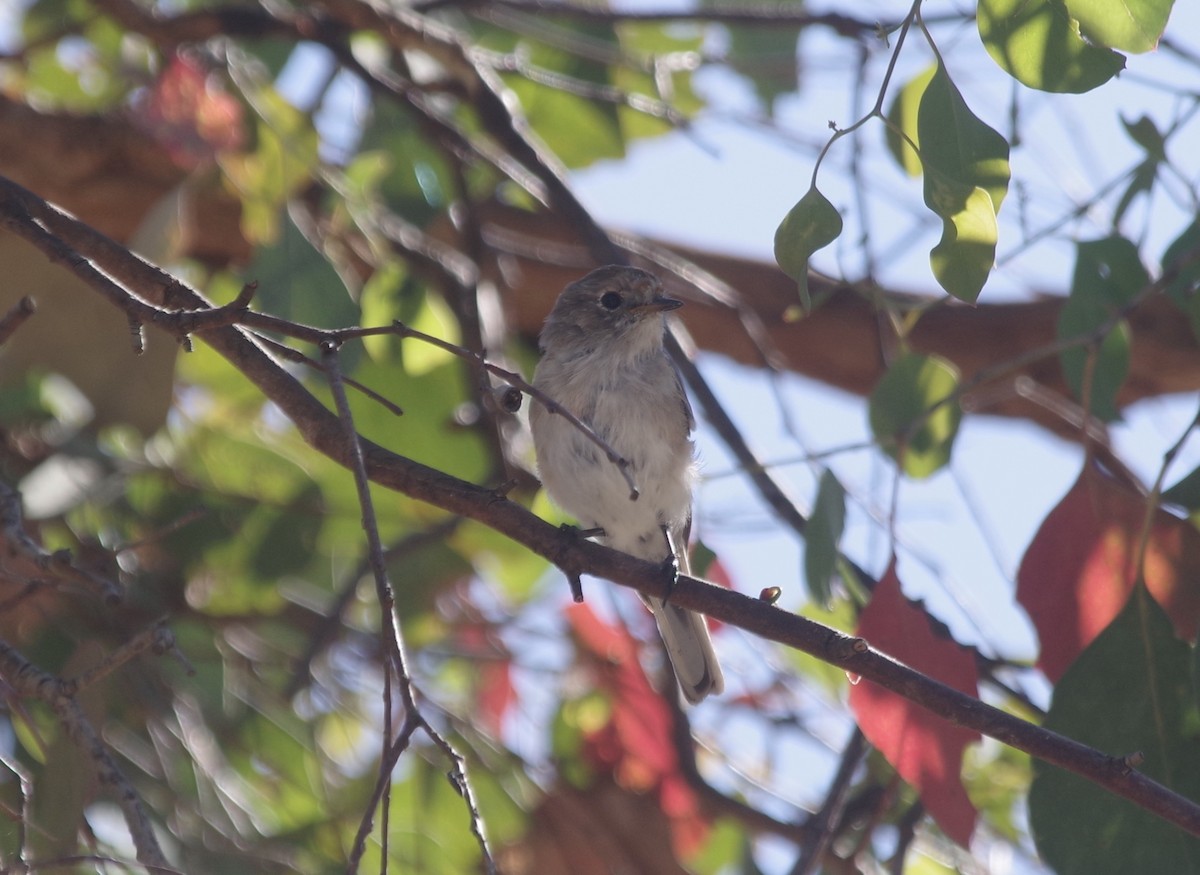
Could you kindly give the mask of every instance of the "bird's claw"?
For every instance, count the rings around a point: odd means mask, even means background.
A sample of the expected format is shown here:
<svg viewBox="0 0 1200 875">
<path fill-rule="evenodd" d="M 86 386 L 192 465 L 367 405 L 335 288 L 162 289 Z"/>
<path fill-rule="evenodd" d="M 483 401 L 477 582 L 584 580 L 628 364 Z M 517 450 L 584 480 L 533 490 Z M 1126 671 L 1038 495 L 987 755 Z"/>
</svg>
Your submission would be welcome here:
<svg viewBox="0 0 1200 875">
<path fill-rule="evenodd" d="M 601 537 L 605 537 L 605 530 L 600 527 L 596 527 L 584 529 L 568 523 L 560 524 L 560 531 L 572 534 L 577 538 L 586 539 Z"/>
<path fill-rule="evenodd" d="M 662 600 L 665 605 L 668 602 L 678 582 L 680 571 L 680 566 L 677 558 L 673 553 L 662 561 L 661 566 L 662 572 L 667 580 L 667 591 L 666 596 Z"/>
</svg>

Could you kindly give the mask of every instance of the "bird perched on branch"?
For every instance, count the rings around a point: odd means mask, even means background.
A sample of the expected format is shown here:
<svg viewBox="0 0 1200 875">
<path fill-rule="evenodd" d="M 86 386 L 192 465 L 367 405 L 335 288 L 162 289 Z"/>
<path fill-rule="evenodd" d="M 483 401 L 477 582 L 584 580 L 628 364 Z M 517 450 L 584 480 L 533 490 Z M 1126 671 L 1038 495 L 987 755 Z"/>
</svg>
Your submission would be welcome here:
<svg viewBox="0 0 1200 875">
<path fill-rule="evenodd" d="M 623 266 L 609 266 L 597 269 L 563 289 L 539 337 L 543 356 L 534 375 L 533 386 L 594 431 L 603 445 L 628 463 L 627 472 L 575 423 L 540 404 L 532 405 L 530 419 L 540 475 L 551 498 L 586 528 L 602 530 L 604 543 L 618 550 L 688 573 L 687 543 L 691 520 L 691 493 L 695 472 L 692 436 L 695 421 L 677 369 L 664 348 L 665 312 L 681 306 L 681 302 L 664 296 L 659 280 L 647 271 Z M 723 678 L 703 616 L 657 598 L 641 597 L 653 613 L 683 695 L 691 704 L 723 689 Z M 631 494 L 630 478 L 639 490 Z"/>
</svg>

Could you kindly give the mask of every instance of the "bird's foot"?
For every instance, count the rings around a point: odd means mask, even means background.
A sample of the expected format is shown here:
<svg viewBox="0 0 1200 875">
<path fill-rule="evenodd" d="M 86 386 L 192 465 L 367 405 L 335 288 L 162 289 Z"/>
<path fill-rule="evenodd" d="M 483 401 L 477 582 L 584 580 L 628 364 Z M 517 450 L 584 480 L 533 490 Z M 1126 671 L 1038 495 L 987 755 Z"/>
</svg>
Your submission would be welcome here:
<svg viewBox="0 0 1200 875">
<path fill-rule="evenodd" d="M 576 538 L 587 539 L 598 537 L 603 537 L 605 533 L 603 528 L 596 527 L 584 529 L 574 525 L 563 523 L 559 530 Z M 573 600 L 577 603 L 584 602 L 581 577 L 577 572 L 567 572 Z"/>
<path fill-rule="evenodd" d="M 661 566 L 661 572 L 666 579 L 667 585 L 667 592 L 663 600 L 664 605 L 668 602 L 678 582 L 680 571 L 679 562 L 673 553 L 662 561 Z"/>
<path fill-rule="evenodd" d="M 576 537 L 583 539 L 588 539 L 601 537 L 605 537 L 605 530 L 600 527 L 596 527 L 584 529 L 568 523 L 560 524 L 560 531 L 572 534 Z"/>
</svg>

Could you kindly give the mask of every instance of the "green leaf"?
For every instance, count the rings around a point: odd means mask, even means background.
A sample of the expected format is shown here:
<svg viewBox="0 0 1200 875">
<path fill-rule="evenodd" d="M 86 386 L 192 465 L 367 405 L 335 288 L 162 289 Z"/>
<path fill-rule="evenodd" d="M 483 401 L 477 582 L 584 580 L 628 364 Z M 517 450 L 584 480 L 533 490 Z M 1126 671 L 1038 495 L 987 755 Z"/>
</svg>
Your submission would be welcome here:
<svg viewBox="0 0 1200 875">
<path fill-rule="evenodd" d="M 1133 243 L 1119 236 L 1083 242 L 1077 244 L 1077 260 L 1070 294 L 1059 316 L 1058 337 L 1063 340 L 1090 336 L 1111 321 L 1150 281 Z M 1059 356 L 1067 381 L 1078 399 L 1087 401 L 1090 413 L 1107 421 L 1118 417 L 1117 394 L 1128 373 L 1131 336 L 1127 321 L 1119 318 L 1113 328 L 1095 343 L 1064 350 Z"/>
<path fill-rule="evenodd" d="M 283 508 L 277 509 L 266 505 L 258 507 L 251 520 L 239 531 L 239 539 L 245 541 L 252 550 L 247 568 L 262 580 L 275 581 L 288 574 L 299 572 L 313 557 L 316 543 L 321 528 L 324 509 L 319 488 L 309 482 Z"/>
<path fill-rule="evenodd" d="M 1139 53 L 1155 49 L 1167 23 L 1174 0 L 1066 0 L 1066 6 L 1071 16 L 1078 20 L 1082 33 L 1091 41 L 1103 46 Z"/>
<path fill-rule="evenodd" d="M 389 101 L 374 103 L 370 118 L 363 132 L 359 155 L 368 150 L 389 156 L 391 167 L 382 177 L 371 179 L 365 178 L 373 174 L 366 167 L 358 171 L 353 164 L 347 170 L 347 175 L 370 183 L 370 192 L 378 185 L 377 196 L 388 203 L 389 207 L 415 223 L 423 225 L 447 206 L 455 187 L 454 175 L 438 148 L 424 135 L 411 116 Z"/>
<path fill-rule="evenodd" d="M 390 832 L 388 842 L 391 866 L 367 865 L 368 870 L 410 872 L 425 875 L 456 875 L 481 869 L 479 844 L 469 838 L 467 802 L 448 774 L 445 764 L 432 762 L 423 755 L 406 757 L 407 776 L 393 784 L 391 794 Z"/>
<path fill-rule="evenodd" d="M 1145 758 L 1137 770 L 1191 799 L 1200 798 L 1200 744 L 1196 743 L 1197 707 L 1191 673 L 1189 647 L 1174 636 L 1171 621 L 1140 585 L 1115 620 L 1087 647 L 1059 681 L 1044 727 L 1118 757 L 1141 751 Z M 1200 872 L 1200 841 L 1129 801 L 1101 791 L 1094 784 L 1036 759 L 1029 799 L 1030 822 L 1040 854 L 1058 875 L 1119 875 L 1135 872 Z"/>
<path fill-rule="evenodd" d="M 1147 152 L 1147 156 L 1157 162 L 1161 162 L 1167 159 L 1165 148 L 1165 138 L 1151 119 L 1145 115 L 1141 116 L 1136 122 L 1129 122 L 1122 114 L 1121 121 L 1123 126 L 1131 138 Z"/>
<path fill-rule="evenodd" d="M 21 17 L 20 26 L 21 37 L 26 44 L 38 44 L 73 30 L 94 16 L 95 12 L 85 0 L 37 0 L 30 4 Z"/>
<path fill-rule="evenodd" d="M 572 92 L 581 87 L 607 88 L 611 85 L 608 65 L 555 46 L 533 40 L 522 40 L 516 51 L 529 66 L 529 75 L 505 75 L 505 82 L 518 98 L 528 122 L 561 161 L 569 168 L 582 168 L 599 160 L 625 157 L 625 144 L 618 121 L 616 104 Z M 616 50 L 618 45 L 611 26 L 581 22 L 564 27 L 580 38 Z M 548 77 L 562 76 L 561 85 Z"/>
<path fill-rule="evenodd" d="M 1200 510 L 1200 466 L 1190 472 L 1169 488 L 1163 492 L 1162 499 L 1166 502 L 1180 506 L 1191 512 Z"/>
<path fill-rule="evenodd" d="M 323 253 L 316 250 L 291 220 L 281 222 L 279 239 L 274 245 L 257 247 L 253 262 L 243 270 L 242 277 L 259 283 L 259 290 L 255 298 L 255 308 L 285 318 L 316 326 L 341 326 L 356 323 L 361 317 L 342 280 Z M 348 346 L 346 351 L 353 352 L 354 346 Z"/>
<path fill-rule="evenodd" d="M 919 147 L 918 115 L 922 97 L 938 69 L 936 63 L 911 79 L 897 94 L 887 115 L 889 124 L 885 127 L 887 146 L 900 165 L 909 176 L 916 177 L 923 171 L 920 157 L 909 144 L 908 139 Z"/>
<path fill-rule="evenodd" d="M 400 316 L 399 292 L 408 275 L 406 265 L 398 259 L 388 259 L 377 268 L 363 286 L 359 296 L 362 325 L 367 326 L 381 326 L 390 324 Z M 392 335 L 382 334 L 363 337 L 363 346 L 368 355 L 376 362 L 384 362 L 390 360 L 398 347 L 398 338 Z"/>
<path fill-rule="evenodd" d="M 751 875 L 751 871 L 741 864 L 749 839 L 746 829 L 731 817 L 721 817 L 714 824 L 701 848 L 687 860 L 688 871 L 701 875 L 719 875 L 730 872 L 739 872 L 745 875 Z"/>
<path fill-rule="evenodd" d="M 249 153 L 223 154 L 218 159 L 233 189 L 241 198 L 243 207 L 242 230 L 248 240 L 257 244 L 273 244 L 280 238 L 280 216 L 285 202 L 310 180 L 318 159 L 318 133 L 306 116 L 290 104 L 273 89 L 264 87 L 257 90 L 252 97 L 253 106 L 259 112 L 255 150 Z"/>
<path fill-rule="evenodd" d="M 809 594 L 813 601 L 828 608 L 832 598 L 831 581 L 838 558 L 838 548 L 845 523 L 846 503 L 845 490 L 831 470 L 827 469 L 821 475 L 816 496 L 805 534 L 805 571 Z"/>
<path fill-rule="evenodd" d="M 579 169 L 604 159 L 619 159 L 625 156 L 625 145 L 614 106 L 601 103 L 519 77 L 509 76 L 505 81 L 520 100 L 521 106 L 531 126 L 567 168 Z"/>
<path fill-rule="evenodd" d="M 943 66 L 939 65 L 921 96 L 917 116 L 918 143 L 925 176 L 924 193 L 926 205 L 943 219 L 943 236 L 930 255 L 934 276 L 948 293 L 973 304 L 985 284 L 994 262 L 998 232 L 995 217 L 1006 194 L 1010 177 L 1008 141 L 971 112 Z"/>
<path fill-rule="evenodd" d="M 1006 194 L 1010 177 L 1008 142 L 997 132 L 972 113 L 944 67 L 940 64 L 921 97 L 918 112 L 918 142 L 927 177 L 931 169 L 961 185 L 982 187 L 989 194 L 994 210 L 998 212 Z"/>
<path fill-rule="evenodd" d="M 987 191 L 981 188 L 940 187 L 928 183 L 934 174 L 926 173 L 926 193 L 935 192 L 936 209 L 927 197 L 927 204 L 943 218 L 943 235 L 930 254 L 931 268 L 938 282 L 946 292 L 968 303 L 974 303 L 985 285 L 995 261 L 998 228 L 992 202 Z"/>
<path fill-rule="evenodd" d="M 744 76 L 748 85 L 752 87 L 768 114 L 772 116 L 776 97 L 797 91 L 800 73 L 797 50 L 800 31 L 799 27 L 787 27 L 782 25 L 769 27 L 727 25 L 728 44 L 724 60 L 733 69 Z M 785 0 L 779 7 L 800 7 L 805 0 Z M 708 7 L 721 4 L 705 3 Z"/>
<path fill-rule="evenodd" d="M 1114 211 L 1111 223 L 1114 228 L 1119 227 L 1128 208 L 1139 194 L 1151 192 L 1157 179 L 1159 166 L 1167 160 L 1165 149 L 1165 137 L 1160 133 L 1152 120 L 1144 115 L 1135 122 L 1130 122 L 1122 116 L 1121 121 L 1129 137 L 1146 151 L 1146 159 L 1134 169 L 1129 182 Z"/>
<path fill-rule="evenodd" d="M 843 225 L 841 217 L 833 204 L 813 186 L 787 214 L 776 231 L 774 241 L 775 258 L 782 270 L 797 282 L 801 305 L 807 311 L 811 306 L 807 283 L 809 258 L 814 252 L 830 243 L 840 235 Z"/>
<path fill-rule="evenodd" d="M 416 315 L 407 321 L 408 326 L 430 336 L 458 345 L 461 340 L 458 323 L 449 307 L 440 295 L 427 293 L 422 299 Z M 421 339 L 411 338 L 404 340 L 402 355 L 405 371 L 415 377 L 458 360 L 452 353 Z"/>
<path fill-rule="evenodd" d="M 614 27 L 622 52 L 637 61 L 632 64 L 619 64 L 610 68 L 611 85 L 632 96 L 641 95 L 667 103 L 676 111 L 689 118 L 693 117 L 704 107 L 704 101 L 693 91 L 690 64 L 671 64 L 672 57 L 688 57 L 701 50 L 704 43 L 704 30 L 700 27 L 677 22 L 667 24 L 642 21 L 622 21 Z M 626 105 L 620 105 L 617 115 L 621 131 L 626 140 L 663 135 L 675 129 L 668 121 Z"/>
<path fill-rule="evenodd" d="M 1158 176 L 1158 162 L 1152 159 L 1147 159 L 1140 163 L 1131 175 L 1130 181 L 1114 209 L 1111 223 L 1113 227 L 1119 227 L 1128 209 L 1139 194 L 1148 193 L 1152 190 Z"/>
<path fill-rule="evenodd" d="M 1088 42 L 1081 36 L 1079 23 L 1072 17 L 1062 0 L 980 0 L 977 9 L 977 24 L 980 36 L 990 56 L 999 66 L 1024 85 L 1039 90 L 1058 93 L 1083 93 L 1099 86 L 1120 72 L 1125 66 L 1125 56 Z"/>
<path fill-rule="evenodd" d="M 548 567 L 547 560 L 508 537 L 487 526 L 471 521 L 464 521 L 448 541 L 452 546 L 469 559 L 477 574 L 497 583 L 505 596 L 512 602 L 520 603 L 528 599 Z"/>
<path fill-rule="evenodd" d="M 961 417 L 961 410 L 957 401 L 946 401 L 958 387 L 958 373 L 950 362 L 935 356 L 906 353 L 894 362 L 872 392 L 869 401 L 869 415 L 872 431 L 884 450 L 895 459 L 907 475 L 914 478 L 923 478 L 937 471 L 948 462 Z"/>
<path fill-rule="evenodd" d="M 1200 295 L 1196 294 L 1200 286 L 1200 219 L 1196 219 L 1168 246 L 1161 260 L 1166 282 L 1164 292 L 1188 314 L 1194 336 L 1200 337 Z"/>
</svg>

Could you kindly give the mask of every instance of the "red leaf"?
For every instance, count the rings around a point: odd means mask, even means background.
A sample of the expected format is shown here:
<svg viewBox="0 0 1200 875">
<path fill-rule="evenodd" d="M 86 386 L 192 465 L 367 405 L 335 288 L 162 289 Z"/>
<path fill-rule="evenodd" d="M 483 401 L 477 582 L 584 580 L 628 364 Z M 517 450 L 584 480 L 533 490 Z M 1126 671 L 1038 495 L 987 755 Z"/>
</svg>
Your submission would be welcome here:
<svg viewBox="0 0 1200 875">
<path fill-rule="evenodd" d="M 1088 462 L 1070 491 L 1045 519 L 1026 552 L 1018 573 L 1017 600 L 1026 609 L 1039 635 L 1041 646 L 1038 665 L 1051 681 L 1057 681 L 1084 648 L 1114 619 L 1126 602 L 1137 578 L 1136 560 L 1139 541 L 1146 517 L 1147 499 L 1134 489 Z M 1151 523 L 1144 566 L 1146 586 L 1170 617 L 1180 638 L 1195 639 L 1200 611 L 1200 536 L 1193 524 L 1155 508 Z"/>
<path fill-rule="evenodd" d="M 495 641 L 495 636 L 490 626 L 481 622 L 468 622 L 457 628 L 458 644 L 464 653 L 475 655 L 480 665 L 474 677 L 474 691 L 477 715 L 481 724 L 494 735 L 499 736 L 503 729 L 503 722 L 516 699 L 516 692 L 512 678 L 512 665 L 506 649 Z"/>
<path fill-rule="evenodd" d="M 496 736 L 501 734 L 505 717 L 516 700 L 516 692 L 512 681 L 511 664 L 507 659 L 483 662 L 478 675 L 477 703 L 480 720 L 486 729 Z"/>
<path fill-rule="evenodd" d="M 219 80 L 197 57 L 187 54 L 177 54 L 162 72 L 156 82 L 134 102 L 134 115 L 138 125 L 165 146 L 173 159 L 182 166 L 192 168 L 208 162 L 219 152 L 237 150 L 245 140 L 242 105 L 224 90 Z"/>
<path fill-rule="evenodd" d="M 671 819 L 673 840 L 680 853 L 690 853 L 700 846 L 708 831 L 708 820 L 700 810 L 699 800 L 683 775 L 673 741 L 673 719 L 666 701 L 652 687 L 638 659 L 639 643 L 624 628 L 606 624 L 585 604 L 574 604 L 567 608 L 569 622 L 582 651 L 590 656 L 597 687 L 607 693 L 611 702 L 611 719 L 604 727 L 589 734 L 584 741 L 584 755 L 597 770 L 613 775 L 621 787 L 640 792 L 654 792 L 663 811 Z"/>
<path fill-rule="evenodd" d="M 906 781 L 916 788 L 925 807 L 949 837 L 967 848 L 978 816 L 961 783 L 962 754 L 966 746 L 981 739 L 978 732 L 959 727 L 891 691 L 865 679 L 850 688 L 849 704 L 863 733 Z M 925 610 L 903 597 L 893 561 L 860 617 L 857 634 L 876 647 L 917 670 L 972 697 L 977 697 L 977 678 L 974 660 L 969 652 L 949 638 L 935 635 Z"/>
</svg>

